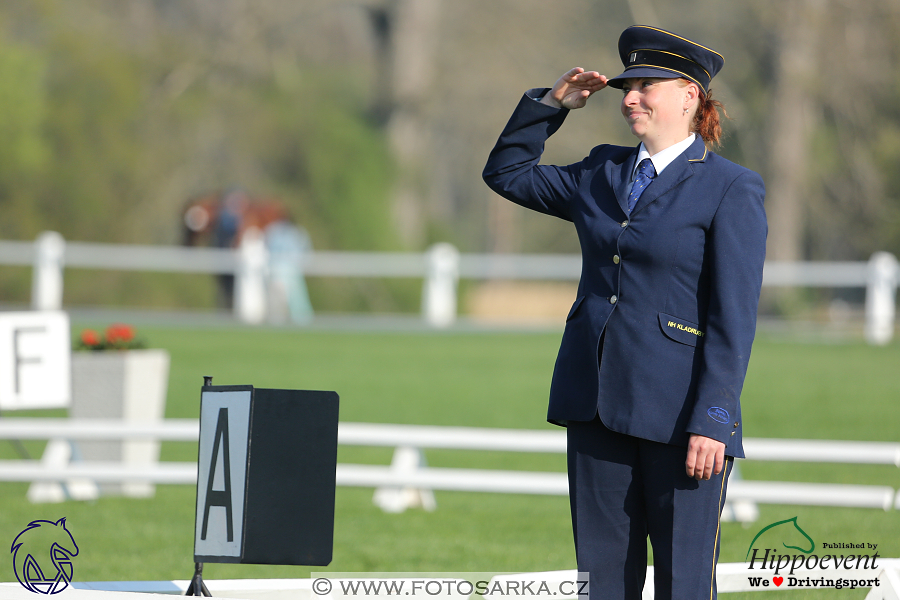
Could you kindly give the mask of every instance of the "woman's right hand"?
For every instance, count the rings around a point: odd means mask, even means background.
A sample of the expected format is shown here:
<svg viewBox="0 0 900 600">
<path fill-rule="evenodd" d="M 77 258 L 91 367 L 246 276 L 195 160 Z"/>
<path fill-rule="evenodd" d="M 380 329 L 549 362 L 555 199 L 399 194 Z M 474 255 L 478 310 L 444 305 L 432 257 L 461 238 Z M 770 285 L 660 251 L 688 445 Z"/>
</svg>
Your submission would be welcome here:
<svg viewBox="0 0 900 600">
<path fill-rule="evenodd" d="M 594 93 L 607 87 L 607 77 L 595 71 L 585 72 L 583 68 L 576 67 L 562 75 L 552 88 L 540 102 L 558 108 L 576 109 L 584 107 L 589 97 Z"/>
</svg>

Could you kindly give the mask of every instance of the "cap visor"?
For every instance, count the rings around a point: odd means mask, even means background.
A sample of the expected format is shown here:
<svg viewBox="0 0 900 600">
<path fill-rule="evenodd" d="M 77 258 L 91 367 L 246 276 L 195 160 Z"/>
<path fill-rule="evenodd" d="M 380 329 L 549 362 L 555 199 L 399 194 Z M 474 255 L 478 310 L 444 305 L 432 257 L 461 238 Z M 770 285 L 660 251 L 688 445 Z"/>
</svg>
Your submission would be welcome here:
<svg viewBox="0 0 900 600">
<path fill-rule="evenodd" d="M 609 79 L 607 84 L 612 87 L 620 89 L 624 86 L 624 80 L 638 78 L 657 78 L 672 79 L 685 77 L 680 73 L 662 68 L 641 66 L 629 69 L 617 76 Z"/>
</svg>

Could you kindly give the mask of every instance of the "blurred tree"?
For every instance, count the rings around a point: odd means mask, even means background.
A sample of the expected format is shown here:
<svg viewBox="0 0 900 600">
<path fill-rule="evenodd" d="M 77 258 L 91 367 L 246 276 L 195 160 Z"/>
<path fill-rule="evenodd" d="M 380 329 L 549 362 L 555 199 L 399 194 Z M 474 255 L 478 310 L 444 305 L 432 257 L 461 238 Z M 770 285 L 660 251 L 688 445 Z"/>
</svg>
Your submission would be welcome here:
<svg viewBox="0 0 900 600">
<path fill-rule="evenodd" d="M 812 190 L 805 228 L 806 256 L 821 258 L 865 258 L 876 250 L 900 251 L 900 188 L 897 184 L 898 146 L 900 121 L 900 49 L 896 42 L 900 33 L 900 4 L 894 0 L 877 0 L 861 4 L 840 0 L 830 0 L 818 6 L 824 15 L 817 52 L 816 94 L 821 103 L 816 126 L 811 137 L 813 162 L 809 174 Z"/>
<path fill-rule="evenodd" d="M 864 259 L 875 249 L 900 250 L 900 120 L 900 0 L 751 0 L 739 4 L 708 0 L 549 3 L 542 0 L 345 0 L 271 0 L 261 3 L 248 0 L 35 0 L 0 4 L 0 132 L 5 142 L 0 148 L 0 238 L 31 239 L 42 229 L 57 228 L 69 239 L 177 243 L 180 208 L 188 197 L 235 184 L 260 194 L 281 196 L 311 235 L 315 248 L 420 249 L 437 240 L 450 240 L 465 250 L 574 252 L 579 246 L 571 224 L 528 212 L 496 197 L 479 179 L 484 160 L 519 97 L 529 87 L 550 86 L 560 73 L 576 65 L 614 75 L 622 69 L 615 43 L 621 31 L 635 20 L 681 32 L 723 51 L 727 64 L 712 86 L 733 117 L 722 154 L 762 173 L 769 190 L 770 258 Z M 582 159 L 596 143 L 635 144 L 621 120 L 618 91 L 606 90 L 569 116 L 565 127 L 548 142 L 545 160 L 564 164 Z M 386 307 L 391 302 L 383 291 L 364 292 Z"/>
<path fill-rule="evenodd" d="M 177 240 L 179 207 L 189 196 L 233 184 L 284 195 L 298 217 L 316 224 L 311 230 L 317 247 L 376 248 L 397 247 L 387 208 L 393 170 L 385 135 L 366 116 L 365 81 L 347 77 L 335 86 L 333 69 L 341 54 L 306 57 L 310 39 L 293 37 L 292 23 L 310 27 L 309 20 L 341 28 L 344 18 L 339 14 L 321 14 L 325 2 L 279 3 L 263 6 L 237 0 L 200 0 L 190 3 L 137 0 L 127 3 L 104 0 L 39 0 L 29 10 L 9 5 L 0 6 L 0 23 L 7 34 L 0 60 L 0 73 L 8 83 L 0 93 L 0 132 L 7 142 L 0 149 L 0 182 L 7 198 L 27 198 L 22 214 L 5 222 L 4 237 L 32 238 L 40 229 L 56 228 L 68 239 L 170 243 Z"/>
<path fill-rule="evenodd" d="M 33 229 L 40 219 L 34 206 L 34 187 L 48 166 L 49 150 L 43 132 L 47 115 L 47 94 L 45 85 L 46 63 L 42 54 L 27 47 L 7 42 L 0 36 L 0 79 L 4 82 L 0 89 L 0 156 L 0 210 L 5 216 L 0 222 L 0 237 L 17 238 L 26 230 Z"/>
<path fill-rule="evenodd" d="M 391 249 L 400 245 L 390 217 L 389 197 L 394 171 L 385 133 L 368 117 L 365 77 L 335 76 L 335 69 L 355 70 L 349 57 L 341 67 L 341 56 L 364 56 L 358 47 L 343 44 L 365 26 L 356 16 L 322 10 L 327 3 L 274 3 L 263 6 L 237 0 L 176 3 L 148 0 L 123 3 L 106 0 L 38 0 L 25 6 L 19 3 L 0 4 L 0 74 L 5 78 L 0 97 L 0 205 L 4 210 L 0 238 L 31 239 L 42 229 L 55 229 L 71 240 L 142 243 L 179 243 L 181 205 L 192 196 L 237 183 L 259 194 L 279 195 L 289 205 L 296 219 L 309 230 L 316 248 Z M 102 287 L 109 302 L 143 295 L 126 276 L 108 275 Z M 66 300 L 87 298 L 98 287 L 75 275 L 67 277 Z M 22 274 L 0 273 L 0 297 L 8 301 L 23 291 Z M 370 291 L 380 299 L 395 294 L 384 287 Z"/>
<path fill-rule="evenodd" d="M 402 239 L 407 245 L 421 246 L 425 239 L 425 220 L 424 207 L 429 183 L 423 180 L 422 173 L 427 172 L 429 163 L 434 161 L 432 133 L 426 108 L 433 95 L 432 90 L 438 71 L 436 52 L 441 4 L 440 0 L 388 0 L 381 5 L 371 8 L 372 28 L 377 40 L 378 66 L 372 112 L 386 130 L 393 155 L 398 167 L 392 194 L 392 217 Z"/>
<path fill-rule="evenodd" d="M 818 38 L 821 26 L 818 22 L 821 12 L 818 8 L 819 0 L 785 0 L 772 19 L 774 35 L 772 84 L 768 127 L 765 132 L 769 141 L 767 189 L 766 201 L 769 230 L 767 255 L 768 259 L 796 261 L 803 258 L 804 217 L 810 195 L 808 186 L 810 142 L 818 107 L 814 84 L 816 79 L 814 68 Z"/>
</svg>

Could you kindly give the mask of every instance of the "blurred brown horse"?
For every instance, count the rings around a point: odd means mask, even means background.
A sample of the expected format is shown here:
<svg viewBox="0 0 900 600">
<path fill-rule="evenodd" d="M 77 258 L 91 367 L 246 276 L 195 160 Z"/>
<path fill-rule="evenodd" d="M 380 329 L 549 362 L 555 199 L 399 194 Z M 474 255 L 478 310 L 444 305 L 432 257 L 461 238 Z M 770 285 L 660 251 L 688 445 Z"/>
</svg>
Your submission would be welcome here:
<svg viewBox="0 0 900 600">
<path fill-rule="evenodd" d="M 183 244 L 189 246 L 208 246 L 222 248 L 234 248 L 238 247 L 245 232 L 254 227 L 263 232 L 272 223 L 284 222 L 291 223 L 292 219 L 289 212 L 282 202 L 273 198 L 253 198 L 240 188 L 233 188 L 223 191 L 219 191 L 188 200 L 182 213 Z M 220 274 L 216 276 L 217 282 L 217 307 L 224 309 L 233 309 L 234 295 L 234 274 Z"/>
</svg>

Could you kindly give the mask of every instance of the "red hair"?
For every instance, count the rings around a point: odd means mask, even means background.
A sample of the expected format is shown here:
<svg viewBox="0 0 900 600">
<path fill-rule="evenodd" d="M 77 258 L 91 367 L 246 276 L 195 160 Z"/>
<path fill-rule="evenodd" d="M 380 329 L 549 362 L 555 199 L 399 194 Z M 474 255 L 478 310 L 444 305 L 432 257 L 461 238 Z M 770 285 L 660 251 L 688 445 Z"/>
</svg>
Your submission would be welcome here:
<svg viewBox="0 0 900 600">
<path fill-rule="evenodd" d="M 712 89 L 707 94 L 700 88 L 698 105 L 691 126 L 691 132 L 698 134 L 710 148 L 720 146 L 723 133 L 720 121 L 719 109 L 725 118 L 729 118 L 723 104 L 719 101 L 712 98 Z M 683 87 L 693 82 L 679 78 L 678 83 Z"/>
</svg>

